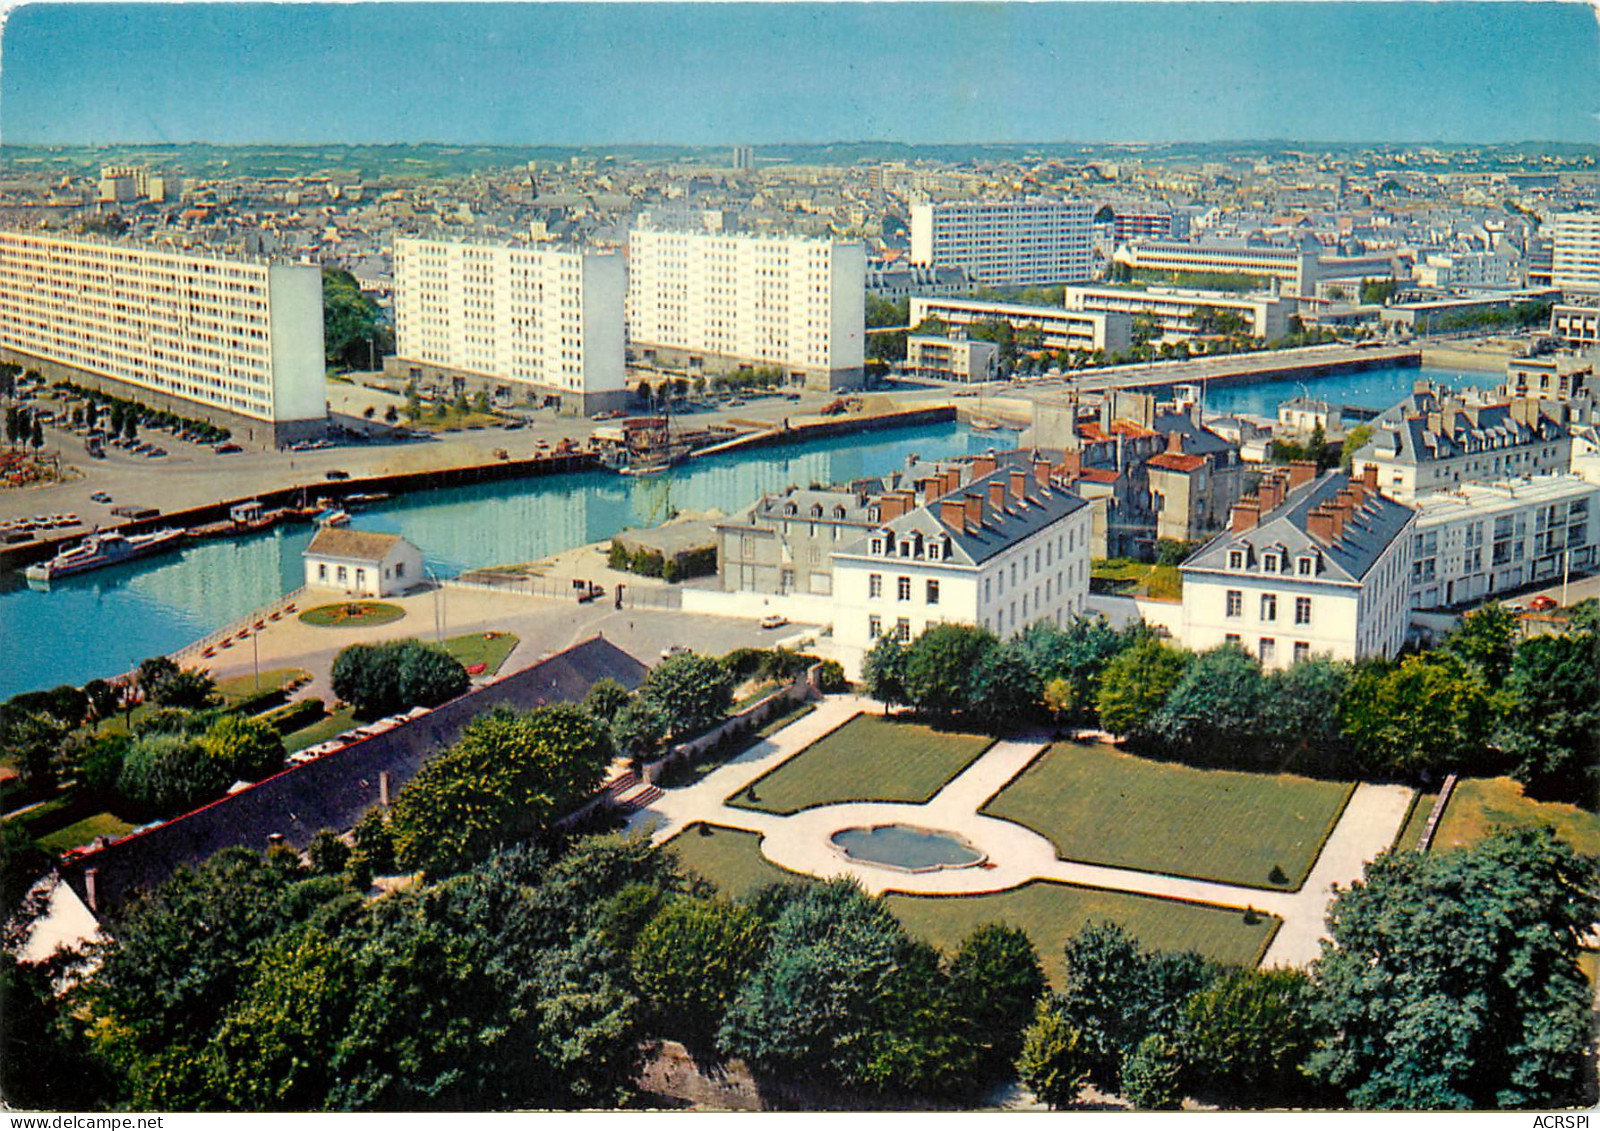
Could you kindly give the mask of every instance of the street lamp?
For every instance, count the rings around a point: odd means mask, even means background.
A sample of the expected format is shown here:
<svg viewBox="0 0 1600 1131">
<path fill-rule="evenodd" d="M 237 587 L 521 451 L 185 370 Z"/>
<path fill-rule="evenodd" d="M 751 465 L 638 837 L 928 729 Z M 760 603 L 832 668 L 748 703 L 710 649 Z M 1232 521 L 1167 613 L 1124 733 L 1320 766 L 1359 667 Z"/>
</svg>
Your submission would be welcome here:
<svg viewBox="0 0 1600 1131">
<path fill-rule="evenodd" d="M 446 617 L 445 599 L 441 581 L 425 563 L 423 567 L 425 574 L 433 584 L 433 600 L 435 623 L 436 641 L 442 645 L 444 641 L 444 633 Z"/>
</svg>

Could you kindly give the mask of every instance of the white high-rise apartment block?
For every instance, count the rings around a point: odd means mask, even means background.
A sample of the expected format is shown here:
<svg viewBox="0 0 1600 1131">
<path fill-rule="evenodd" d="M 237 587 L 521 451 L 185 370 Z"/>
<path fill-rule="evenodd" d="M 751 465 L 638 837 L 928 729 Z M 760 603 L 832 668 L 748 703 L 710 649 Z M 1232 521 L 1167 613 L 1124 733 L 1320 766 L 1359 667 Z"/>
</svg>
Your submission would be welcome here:
<svg viewBox="0 0 1600 1131">
<path fill-rule="evenodd" d="M 951 201 L 915 204 L 911 210 L 911 261 L 914 265 L 963 268 L 975 281 L 988 285 L 1043 285 L 1086 281 L 1092 277 L 1091 245 L 1093 205 L 1082 201 L 1022 199 L 1006 200 Z"/>
<path fill-rule="evenodd" d="M 817 238 L 741 235 L 640 227 L 630 234 L 628 300 L 629 340 L 637 360 L 647 364 L 686 367 L 692 371 L 721 372 L 744 366 L 768 366 L 783 369 L 787 379 L 830 390 L 858 385 L 863 377 L 865 247 Z"/>
<path fill-rule="evenodd" d="M 1552 285 L 1567 290 L 1600 291 L 1600 212 L 1558 214 L 1554 219 Z"/>
<path fill-rule="evenodd" d="M 589 413 L 623 407 L 626 400 L 624 328 L 625 267 L 620 254 L 540 246 L 526 247 L 401 238 L 395 244 L 394 267 L 397 349 L 388 369 L 413 378 L 445 377 L 507 395 L 517 388 L 569 412 Z"/>
<path fill-rule="evenodd" d="M 0 354 L 53 380 L 65 379 L 180 415 L 202 417 L 233 430 L 243 442 L 280 443 L 322 432 L 327 418 L 321 277 L 317 268 L 174 252 L 158 248 L 19 232 L 0 232 Z"/>
</svg>

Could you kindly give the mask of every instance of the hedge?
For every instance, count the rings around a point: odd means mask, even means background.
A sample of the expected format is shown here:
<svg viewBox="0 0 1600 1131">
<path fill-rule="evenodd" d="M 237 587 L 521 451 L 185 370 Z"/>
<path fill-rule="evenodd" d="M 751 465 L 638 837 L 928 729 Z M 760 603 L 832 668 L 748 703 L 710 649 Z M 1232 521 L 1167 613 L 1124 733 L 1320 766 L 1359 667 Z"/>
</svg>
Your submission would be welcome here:
<svg viewBox="0 0 1600 1131">
<path fill-rule="evenodd" d="M 281 734 L 287 734 L 300 729 L 323 718 L 327 712 L 323 700 L 313 697 L 294 701 L 264 714 L 261 720 L 268 723 Z"/>
</svg>

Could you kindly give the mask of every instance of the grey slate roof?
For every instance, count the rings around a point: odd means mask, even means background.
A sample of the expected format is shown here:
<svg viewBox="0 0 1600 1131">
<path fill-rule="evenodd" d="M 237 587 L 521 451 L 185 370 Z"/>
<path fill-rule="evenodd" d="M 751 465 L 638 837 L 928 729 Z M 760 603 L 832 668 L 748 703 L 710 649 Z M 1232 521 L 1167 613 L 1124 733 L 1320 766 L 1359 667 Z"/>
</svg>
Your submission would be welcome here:
<svg viewBox="0 0 1600 1131">
<path fill-rule="evenodd" d="M 1242 546 L 1252 550 L 1250 573 L 1258 572 L 1254 564 L 1261 551 L 1279 547 L 1292 558 L 1308 550 L 1319 551 L 1323 569 L 1315 576 L 1318 581 L 1360 582 L 1414 515 L 1414 509 L 1380 495 L 1368 494 L 1365 504 L 1356 510 L 1336 541 L 1329 543 L 1308 533 L 1307 516 L 1321 503 L 1330 502 L 1351 480 L 1339 472 L 1328 472 L 1319 479 L 1298 488 L 1279 506 L 1261 515 L 1256 527 L 1239 533 L 1228 531 L 1218 535 L 1182 563 L 1181 569 L 1233 573 L 1228 566 L 1228 552 Z"/>
<path fill-rule="evenodd" d="M 1010 504 L 1011 509 L 1004 514 L 986 510 L 986 523 L 980 531 L 969 532 L 946 525 L 938 516 L 942 500 L 977 494 L 987 499 L 990 483 L 1009 483 L 1010 468 L 1002 467 L 995 472 L 978 479 L 933 503 L 919 507 L 884 525 L 896 534 L 920 532 L 925 539 L 948 536 L 951 543 L 951 561 L 965 565 L 976 566 L 1087 505 L 1082 498 L 1059 485 L 1043 492 L 1030 484 L 1031 495 L 1026 505 Z"/>
</svg>

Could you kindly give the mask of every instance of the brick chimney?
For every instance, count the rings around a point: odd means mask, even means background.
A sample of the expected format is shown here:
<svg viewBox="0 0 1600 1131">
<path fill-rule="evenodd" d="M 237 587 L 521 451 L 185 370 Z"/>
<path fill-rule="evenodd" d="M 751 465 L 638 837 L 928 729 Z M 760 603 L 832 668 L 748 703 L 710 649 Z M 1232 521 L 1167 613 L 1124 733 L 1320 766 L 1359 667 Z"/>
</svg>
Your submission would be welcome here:
<svg viewBox="0 0 1600 1131">
<path fill-rule="evenodd" d="M 1364 506 L 1368 496 L 1366 486 L 1361 480 L 1352 478 L 1347 489 L 1341 491 L 1339 496 L 1343 496 L 1348 492 L 1355 508 L 1358 509 Z"/>
<path fill-rule="evenodd" d="M 1255 527 L 1258 523 L 1262 508 L 1260 501 L 1252 497 L 1247 497 L 1234 505 L 1231 514 L 1231 530 L 1236 533 L 1244 532 Z"/>
<path fill-rule="evenodd" d="M 1324 507 L 1318 507 L 1308 514 L 1306 524 L 1308 533 L 1315 538 L 1325 543 L 1332 543 L 1335 538 L 1334 516 Z"/>
<path fill-rule="evenodd" d="M 1182 454 L 1184 447 L 1184 437 L 1182 432 L 1175 430 L 1166 434 L 1166 452 L 1174 454 Z"/>
<path fill-rule="evenodd" d="M 923 499 L 926 504 L 931 504 L 944 494 L 944 481 L 942 476 L 930 476 L 918 481 L 918 486 L 922 492 Z"/>
<path fill-rule="evenodd" d="M 1022 468 L 1012 468 L 1009 477 L 1010 494 L 1016 500 L 1025 501 L 1027 497 L 1029 476 L 1027 471 Z"/>
<path fill-rule="evenodd" d="M 1064 451 L 1061 463 L 1057 465 L 1058 473 L 1070 479 L 1075 479 L 1081 475 L 1082 469 L 1082 452 L 1078 449 Z"/>
<path fill-rule="evenodd" d="M 965 515 L 966 509 L 963 501 L 959 498 L 945 497 L 939 502 L 939 517 L 941 522 L 957 531 L 962 531 L 966 529 Z"/>
<path fill-rule="evenodd" d="M 1051 466 L 1048 460 L 1039 459 L 1034 462 L 1033 467 L 1035 482 L 1038 489 L 1042 491 L 1050 489 L 1051 485 Z"/>
<path fill-rule="evenodd" d="M 995 512 L 997 518 L 1008 510 L 1007 501 L 1007 489 L 1004 481 L 991 481 L 988 486 L 988 497 L 991 510 Z"/>
<path fill-rule="evenodd" d="M 1379 492 L 1378 481 L 1378 469 L 1376 465 L 1372 464 L 1368 464 L 1363 469 L 1361 477 L 1362 481 L 1369 490 L 1375 494 Z"/>
<path fill-rule="evenodd" d="M 997 468 L 998 462 L 996 456 L 992 451 L 974 458 L 972 462 L 972 474 L 974 479 L 981 478 L 993 473 Z"/>
<path fill-rule="evenodd" d="M 1317 474 L 1317 468 L 1314 461 L 1302 460 L 1295 460 L 1290 463 L 1289 468 L 1288 486 L 1290 491 L 1314 480 Z"/>
<path fill-rule="evenodd" d="M 1282 502 L 1284 491 L 1284 481 L 1275 473 L 1270 473 L 1261 482 L 1256 493 L 1261 513 L 1267 512 L 1275 508 Z"/>
<path fill-rule="evenodd" d="M 906 499 L 897 492 L 884 495 L 879 501 L 881 522 L 889 522 L 907 513 Z"/>
<path fill-rule="evenodd" d="M 984 523 L 984 501 L 982 494 L 969 493 L 963 496 L 963 502 L 966 520 L 965 527 L 968 533 L 976 532 Z"/>
<path fill-rule="evenodd" d="M 950 494 L 959 490 L 961 486 L 962 474 L 960 466 L 946 469 L 943 473 L 943 479 L 944 485 L 943 494 Z"/>
</svg>

